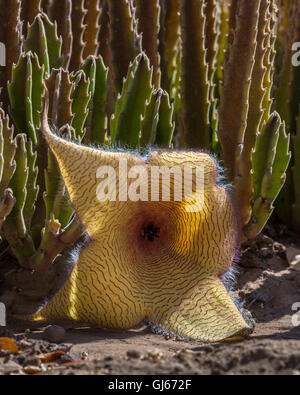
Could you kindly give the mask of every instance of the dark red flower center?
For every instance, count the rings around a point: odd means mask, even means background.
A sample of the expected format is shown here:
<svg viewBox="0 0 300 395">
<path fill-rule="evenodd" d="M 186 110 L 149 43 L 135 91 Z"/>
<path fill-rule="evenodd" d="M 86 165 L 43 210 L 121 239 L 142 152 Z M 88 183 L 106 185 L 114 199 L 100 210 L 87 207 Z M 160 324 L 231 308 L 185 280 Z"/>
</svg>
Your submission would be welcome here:
<svg viewBox="0 0 300 395">
<path fill-rule="evenodd" d="M 151 241 L 149 242 L 154 242 L 155 238 L 159 238 L 160 236 L 160 228 L 156 226 L 155 225 L 153 222 L 151 222 L 145 226 L 143 226 L 141 233 L 142 237 L 146 240 Z"/>
</svg>

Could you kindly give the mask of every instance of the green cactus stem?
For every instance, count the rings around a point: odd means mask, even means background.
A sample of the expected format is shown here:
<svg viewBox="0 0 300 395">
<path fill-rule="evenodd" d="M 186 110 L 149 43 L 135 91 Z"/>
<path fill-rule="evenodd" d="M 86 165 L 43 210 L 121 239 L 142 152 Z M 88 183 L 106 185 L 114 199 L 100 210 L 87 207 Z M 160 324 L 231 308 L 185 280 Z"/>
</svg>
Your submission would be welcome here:
<svg viewBox="0 0 300 395">
<path fill-rule="evenodd" d="M 255 61 L 252 73 L 250 88 L 249 93 L 248 103 L 247 125 L 245 129 L 243 137 L 239 140 L 241 143 L 236 152 L 235 175 L 235 196 L 241 215 L 242 226 L 244 226 L 249 222 L 251 215 L 251 204 L 254 192 L 253 189 L 252 162 L 252 151 L 255 145 L 257 135 L 260 131 L 260 126 L 263 115 L 266 111 L 267 120 L 270 115 L 268 112 L 270 108 L 268 101 L 264 102 L 270 82 L 266 80 L 267 69 L 262 60 L 267 56 L 268 46 L 271 39 L 270 34 L 267 32 L 269 7 L 270 5 L 268 0 L 262 0 L 260 6 L 259 12 L 258 31 L 256 40 L 257 44 L 255 56 Z M 265 104 L 269 107 L 267 109 L 262 106 Z"/>
<path fill-rule="evenodd" d="M 206 24 L 206 29 L 205 38 L 206 36 L 205 48 L 207 48 L 207 61 L 208 65 L 209 73 L 208 79 L 213 82 L 216 70 L 216 66 L 218 51 L 218 45 L 220 30 L 220 14 L 221 12 L 219 3 L 215 0 L 210 0 L 212 1 L 207 2 L 205 13 L 207 23 Z"/>
<path fill-rule="evenodd" d="M 12 82 L 8 84 L 8 89 L 11 106 L 10 109 L 10 113 L 19 133 L 25 133 L 31 138 L 34 144 L 37 144 L 38 139 L 36 131 L 40 126 L 40 118 L 39 114 L 41 110 L 42 102 L 41 98 L 43 93 L 43 85 L 44 67 L 40 65 L 37 55 L 30 52 L 22 54 L 17 65 L 13 66 L 13 71 Z"/>
<path fill-rule="evenodd" d="M 25 225 L 27 230 L 31 230 L 31 225 L 32 219 L 36 209 L 36 204 L 39 191 L 39 186 L 37 185 L 38 169 L 36 165 L 37 156 L 37 152 L 33 150 L 32 141 L 30 140 L 26 142 L 27 159 L 28 175 L 26 186 L 27 191 L 26 198 L 23 210 L 23 214 Z"/>
<path fill-rule="evenodd" d="M 53 68 L 57 68 L 61 66 L 63 62 L 63 58 L 61 55 L 62 40 L 58 38 L 57 33 L 57 26 L 51 22 L 46 14 L 42 13 L 37 15 L 32 25 L 29 27 L 27 36 L 23 43 L 24 48 L 25 52 L 30 52 L 37 54 L 39 61 L 39 65 L 44 65 L 45 69 L 45 74 L 48 76 Z"/>
<path fill-rule="evenodd" d="M 2 228 L 2 226 L 6 219 L 6 218 L 12 211 L 16 202 L 16 200 L 13 195 L 13 193 L 11 189 L 6 189 L 4 192 L 4 193 L 0 200 L 0 231 Z"/>
<path fill-rule="evenodd" d="M 110 19 L 110 35 L 111 39 L 110 44 L 112 55 L 112 62 L 114 73 L 115 84 L 117 92 L 121 91 L 123 84 L 123 79 L 127 74 L 128 68 L 130 64 L 141 50 L 141 45 L 139 37 L 136 30 L 136 23 L 130 7 L 129 0 L 122 0 L 118 1 L 110 0 L 105 0 L 108 2 L 108 6 Z"/>
<path fill-rule="evenodd" d="M 281 121 L 279 114 L 275 112 L 271 116 L 256 139 L 256 143 L 252 158 L 253 166 L 254 201 L 251 219 L 244 229 L 244 234 L 249 238 L 253 238 L 260 233 L 275 208 L 273 204 L 284 184 L 286 176 L 286 172 L 292 155 L 289 151 L 289 142 L 290 138 L 285 131 L 285 125 Z"/>
<path fill-rule="evenodd" d="M 61 52 L 64 59 L 63 65 L 66 70 L 68 68 L 71 56 L 72 50 L 73 39 L 71 14 L 72 8 L 72 0 L 52 0 L 47 9 L 47 13 L 52 21 L 57 23 L 57 33 L 59 37 L 62 37 L 62 47 Z"/>
<path fill-rule="evenodd" d="M 150 100 L 146 104 L 145 114 L 142 118 L 141 123 L 141 132 L 140 147 L 143 148 L 154 145 L 156 137 L 159 118 L 159 114 L 161 99 L 163 93 L 162 88 L 158 90 L 153 90 Z"/>
<path fill-rule="evenodd" d="M 12 215 L 7 220 L 5 224 L 6 228 L 6 234 L 9 241 L 10 238 L 7 231 L 9 231 L 15 236 L 13 237 L 23 238 L 25 237 L 26 227 L 23 215 L 23 209 L 25 204 L 27 192 L 26 188 L 28 177 L 29 170 L 27 164 L 26 135 L 17 135 L 16 140 L 17 147 L 15 156 L 16 166 L 16 170 L 8 186 L 13 190 L 16 199 L 16 203 Z"/>
<path fill-rule="evenodd" d="M 293 228 L 298 232 L 300 232 L 300 184 L 299 180 L 300 168 L 300 117 L 298 117 L 298 123 L 297 134 L 293 138 L 293 154 L 294 152 L 293 160 L 292 173 L 292 177 L 294 188 L 293 193 L 294 191 L 294 201 L 292 209 L 293 211 Z"/>
<path fill-rule="evenodd" d="M 298 134 L 298 125 L 300 93 L 299 85 L 300 79 L 300 67 L 296 67 L 293 62 L 295 54 L 294 47 L 294 43 L 300 41 L 300 4 L 296 0 L 286 1 L 282 7 L 279 18 L 281 24 L 277 46 L 281 45 L 282 49 L 277 56 L 277 68 L 279 71 L 277 82 L 278 87 L 275 93 L 275 107 L 283 119 L 285 119 L 287 124 L 287 129 L 292 133 L 292 149 L 293 155 L 290 168 L 288 170 L 286 183 L 278 200 L 276 211 L 282 221 L 288 225 L 291 229 L 298 230 L 300 220 L 298 206 L 298 193 L 299 177 L 296 176 L 296 171 L 299 167 L 298 162 L 299 153 Z"/>
<path fill-rule="evenodd" d="M 11 189 L 8 188 L 10 181 L 13 176 L 16 169 L 16 164 L 14 159 L 16 151 L 17 146 L 15 141 L 13 138 L 13 128 L 9 127 L 9 122 L 8 117 L 5 117 L 4 111 L 0 109 L 0 231 L 2 228 L 2 226 L 5 221 L 7 216 L 10 214 L 14 207 L 16 200 Z"/>
<path fill-rule="evenodd" d="M 152 79 L 152 71 L 149 60 L 146 55 L 143 53 L 138 55 L 132 64 L 130 65 L 126 80 L 125 80 L 121 94 L 119 94 L 116 106 L 115 114 L 111 117 L 111 139 L 113 144 L 118 144 L 134 148 L 138 147 L 141 127 L 141 117 L 144 115 L 146 107 L 146 103 L 149 102 L 153 88 L 151 83 Z"/>
<path fill-rule="evenodd" d="M 170 102 L 169 96 L 167 92 L 163 91 L 161 96 L 160 103 L 159 111 L 157 128 L 156 135 L 156 141 L 155 141 L 158 146 L 170 147 L 172 140 L 175 127 L 173 120 L 174 106 Z"/>
<path fill-rule="evenodd" d="M 83 138 L 85 131 L 84 127 L 88 113 L 88 106 L 91 96 L 89 92 L 89 87 L 90 83 L 87 79 L 84 72 L 81 70 L 75 74 L 72 78 L 73 82 L 73 86 L 71 95 L 72 105 L 72 111 L 73 117 L 71 125 L 74 128 L 76 136 L 80 136 L 80 140 Z"/>
<path fill-rule="evenodd" d="M 5 115 L 4 111 L 0 108 L 0 139 L 1 143 L 0 160 L 0 196 L 2 196 L 7 188 L 13 175 L 14 175 L 16 168 L 16 164 L 14 159 L 16 151 L 17 146 L 14 137 L 14 127 L 10 125 L 9 117 Z"/>
<path fill-rule="evenodd" d="M 104 64 L 102 57 L 89 56 L 82 66 L 82 69 L 85 73 L 86 77 L 90 82 L 89 87 L 90 99 L 88 109 L 88 114 L 86 122 L 86 129 L 85 142 L 96 145 L 100 145 L 104 143 L 107 120 L 106 110 L 108 89 L 108 70 Z"/>
</svg>

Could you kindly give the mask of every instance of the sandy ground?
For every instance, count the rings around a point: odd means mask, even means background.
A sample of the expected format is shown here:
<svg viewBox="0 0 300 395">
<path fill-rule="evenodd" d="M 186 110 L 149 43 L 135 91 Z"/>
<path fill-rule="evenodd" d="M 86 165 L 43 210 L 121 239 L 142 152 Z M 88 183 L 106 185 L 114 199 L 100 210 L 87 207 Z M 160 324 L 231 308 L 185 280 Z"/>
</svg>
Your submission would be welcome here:
<svg viewBox="0 0 300 395">
<path fill-rule="evenodd" d="M 34 326 L 21 322 L 11 321 L 8 327 L 0 329 L 0 335 L 14 338 L 19 349 L 19 354 L 15 355 L 8 351 L 0 351 L 0 374 L 20 373 L 43 374 L 193 374 L 300 374 L 300 318 L 292 308 L 294 303 L 300 302 L 300 271 L 290 270 L 286 257 L 286 244 L 275 242 L 267 237 L 261 237 L 243 250 L 240 261 L 237 294 L 244 302 L 245 307 L 250 311 L 256 323 L 255 331 L 250 337 L 242 342 L 213 344 L 209 345 L 191 342 L 184 342 L 153 333 L 147 325 L 142 325 L 138 328 L 127 331 L 112 331 L 69 323 L 58 323 L 66 330 L 61 342 L 45 340 L 45 325 Z"/>
</svg>

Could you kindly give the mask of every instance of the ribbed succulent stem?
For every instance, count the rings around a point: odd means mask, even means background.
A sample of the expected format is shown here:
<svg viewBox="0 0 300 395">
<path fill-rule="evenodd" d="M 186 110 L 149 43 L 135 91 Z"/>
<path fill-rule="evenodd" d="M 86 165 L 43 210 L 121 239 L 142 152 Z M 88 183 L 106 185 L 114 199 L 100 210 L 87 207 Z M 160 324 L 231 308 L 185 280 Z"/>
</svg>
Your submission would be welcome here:
<svg viewBox="0 0 300 395">
<path fill-rule="evenodd" d="M 298 117 L 297 134 L 293 138 L 293 155 L 292 178 L 294 186 L 294 202 L 292 208 L 293 227 L 296 232 L 300 233 L 300 183 L 299 179 L 300 169 L 300 116 Z"/>
<path fill-rule="evenodd" d="M 247 123 L 248 103 L 251 78 L 255 59 L 256 43 L 259 14 L 260 0 L 242 0 L 240 5 L 234 41 L 230 49 L 229 59 L 225 66 L 224 73 L 224 85 L 221 97 L 220 114 L 220 125 L 218 134 L 229 179 L 233 180 L 236 172 L 235 167 L 236 157 L 240 155 Z"/>
<path fill-rule="evenodd" d="M 52 2 L 52 0 L 41 0 L 41 8 L 43 12 L 48 13 L 49 7 Z"/>
<path fill-rule="evenodd" d="M 85 59 L 91 55 L 97 55 L 98 50 L 99 46 L 99 39 L 98 41 L 99 29 L 100 7 L 99 8 L 100 0 L 85 0 L 85 7 L 87 11 L 84 21 L 85 26 L 86 25 L 84 34 L 83 39 L 85 45 L 83 53 L 83 59 Z"/>
<path fill-rule="evenodd" d="M 292 147 L 293 155 L 290 167 L 288 171 L 286 184 L 278 200 L 277 211 L 281 220 L 286 223 L 292 228 L 299 229 L 298 202 L 298 186 L 299 182 L 295 175 L 295 169 L 298 169 L 299 142 L 298 135 L 298 127 L 297 120 L 299 116 L 300 88 L 299 90 L 300 76 L 300 67 L 295 67 L 294 62 L 295 51 L 294 48 L 294 43 L 300 41 L 300 5 L 298 1 L 293 0 L 284 3 L 284 7 L 281 11 L 281 20 L 282 26 L 279 37 L 279 42 L 283 47 L 283 51 L 277 59 L 279 66 L 278 88 L 275 94 L 275 107 L 281 116 L 287 123 L 287 129 L 292 135 Z"/>
<path fill-rule="evenodd" d="M 88 56 L 82 68 L 90 82 L 89 85 L 89 90 L 90 100 L 88 106 L 88 115 L 86 121 L 86 132 L 84 140 L 87 144 L 102 145 L 105 139 L 105 129 L 107 121 L 106 109 L 107 99 L 107 86 L 108 70 L 105 66 L 101 57 Z"/>
<path fill-rule="evenodd" d="M 108 0 L 100 0 L 100 6 L 99 31 L 99 44 L 98 55 L 102 56 L 105 67 L 109 67 L 107 84 L 108 94 L 107 98 L 106 111 L 108 119 L 110 118 L 113 113 L 117 94 L 115 85 L 114 76 L 114 72 L 112 64 L 112 53 L 110 45 L 111 38 L 110 35 L 110 21 L 108 5 Z M 109 130 L 109 124 L 108 127 Z"/>
<path fill-rule="evenodd" d="M 50 99 L 50 103 L 49 112 L 51 121 L 54 126 L 58 129 L 62 127 L 67 124 L 71 124 L 73 118 L 72 109 L 72 103 L 71 99 L 72 85 L 69 74 L 68 72 L 62 69 L 54 69 L 49 77 L 46 81 L 47 88 L 49 92 Z"/>
<path fill-rule="evenodd" d="M 11 245 L 16 245 L 20 239 L 21 240 L 25 238 L 27 231 L 26 225 L 24 219 L 24 214 L 23 212 L 27 194 L 27 189 L 26 187 L 28 178 L 29 170 L 27 163 L 26 140 L 26 136 L 21 134 L 16 137 L 16 144 L 17 144 L 15 157 L 16 165 L 16 169 L 8 186 L 14 191 L 14 196 L 16 200 L 15 204 L 11 213 L 6 220 L 3 227 L 5 237 Z"/>
<path fill-rule="evenodd" d="M 51 22 L 46 14 L 42 13 L 37 15 L 29 29 L 26 39 L 23 42 L 23 46 L 25 53 L 30 51 L 38 56 L 40 66 L 44 65 L 44 70 L 47 77 L 51 72 L 52 68 L 58 68 L 62 65 L 63 61 L 61 54 L 62 39 L 57 37 L 57 25 Z"/>
<path fill-rule="evenodd" d="M 23 210 L 23 215 L 26 228 L 29 232 L 31 228 L 32 219 L 36 209 L 36 204 L 39 191 L 39 186 L 37 185 L 38 169 L 36 165 L 37 156 L 37 152 L 33 149 L 33 145 L 31 140 L 26 142 L 27 159 L 28 175 L 26 186 L 27 191 L 26 198 Z"/>
<path fill-rule="evenodd" d="M 0 108 L 0 130 L 1 146 L 0 167 L 1 171 L 0 186 L 0 198 L 4 193 L 6 189 L 7 189 L 11 179 L 15 172 L 16 168 L 16 164 L 14 159 L 16 151 L 17 146 L 14 137 L 14 127 L 10 126 L 10 122 L 9 117 L 5 115 L 4 111 Z"/>
<path fill-rule="evenodd" d="M 228 20 L 229 14 L 228 5 L 222 4 L 220 8 L 220 31 L 218 43 L 217 64 L 217 68 L 216 72 L 215 79 L 218 83 L 217 97 L 219 98 L 221 93 L 223 76 L 223 69 L 225 61 L 226 49 L 228 46 L 228 33 L 229 27 Z"/>
<path fill-rule="evenodd" d="M 43 237 L 38 250 L 29 259 L 27 264 L 27 268 L 33 270 L 42 272 L 41 271 L 45 270 L 48 266 L 52 264 L 55 259 L 61 252 L 65 248 L 80 238 L 84 231 L 83 227 L 75 217 L 66 228 L 62 230 L 59 222 L 52 217 L 49 221 L 46 222 L 46 227 L 44 230 Z"/>
<path fill-rule="evenodd" d="M 281 46 L 285 46 L 286 33 L 289 29 L 290 23 L 290 13 L 291 5 L 294 0 L 287 0 L 281 1 L 283 0 L 277 0 L 279 6 L 280 3 L 281 11 L 279 15 L 279 23 L 278 36 L 278 40 Z"/>
<path fill-rule="evenodd" d="M 16 164 L 14 160 L 15 155 L 16 151 L 16 143 L 13 137 L 13 129 L 9 127 L 8 117 L 5 117 L 3 110 L 0 110 L 0 232 L 4 222 L 6 218 L 12 211 L 16 202 L 15 198 L 12 190 L 7 188 L 10 181 L 16 169 Z"/>
<path fill-rule="evenodd" d="M 12 82 L 8 84 L 8 89 L 10 101 L 10 113 L 19 133 L 27 134 L 30 137 L 34 144 L 37 144 L 38 138 L 36 131 L 40 126 L 40 121 L 39 112 L 41 111 L 41 107 L 43 90 L 43 85 L 44 67 L 40 67 L 38 58 L 36 54 L 32 55 L 29 51 L 27 54 L 22 54 L 17 64 L 13 68 L 13 78 Z"/>
<path fill-rule="evenodd" d="M 150 100 L 146 104 L 146 110 L 141 122 L 141 131 L 140 148 L 144 148 L 148 146 L 154 145 L 156 136 L 158 122 L 159 120 L 159 111 L 161 103 L 161 97 L 163 92 L 160 88 L 159 90 L 153 90 Z"/>
<path fill-rule="evenodd" d="M 171 105 L 169 96 L 167 92 L 163 91 L 161 96 L 160 103 L 160 107 L 159 111 L 157 128 L 156 135 L 156 143 L 158 146 L 169 147 L 171 146 L 175 125 L 173 121 L 173 115 L 174 109 L 173 105 Z"/>
<path fill-rule="evenodd" d="M 134 17 L 132 14 L 131 8 L 128 0 L 121 0 L 117 1 L 113 0 L 107 0 L 109 8 L 110 24 L 110 36 L 111 40 L 110 44 L 112 53 L 112 64 L 114 72 L 114 76 L 116 89 L 119 93 L 121 91 L 123 83 L 123 78 L 126 77 L 129 65 L 134 59 L 141 49 L 141 45 L 140 40 L 135 29 L 135 24 Z"/>
<path fill-rule="evenodd" d="M 205 35 L 206 39 L 205 46 L 207 49 L 207 61 L 209 68 L 209 79 L 211 82 L 216 70 L 216 66 L 218 47 L 218 43 L 220 31 L 220 9 L 217 0 L 212 0 L 207 2 L 205 13 L 206 17 L 206 33 Z"/>
<path fill-rule="evenodd" d="M 154 0 L 150 1 L 146 0 L 135 0 L 136 10 L 136 14 L 138 30 L 142 37 L 142 47 L 149 59 L 150 63 L 153 68 L 153 84 L 157 89 L 160 85 L 160 78 L 161 74 L 160 67 L 160 57 L 158 49 L 159 47 L 159 42 L 158 37 L 159 33 L 160 7 L 159 0 Z"/>
<path fill-rule="evenodd" d="M 62 36 L 62 47 L 61 51 L 64 58 L 64 62 L 63 64 L 65 68 L 68 68 L 71 56 L 72 46 L 73 41 L 72 28 L 71 14 L 72 10 L 72 0 L 52 0 L 47 12 L 50 18 L 53 22 L 56 21 L 57 25 L 57 30 L 58 36 Z"/>
<path fill-rule="evenodd" d="M 25 36 L 27 35 L 27 31 L 28 23 L 31 25 L 33 22 L 37 14 L 41 12 L 41 0 L 30 0 L 28 1 L 22 1 L 21 4 L 21 20 L 23 23 L 23 35 Z"/>
<path fill-rule="evenodd" d="M 151 82 L 152 80 L 152 71 L 149 60 L 146 55 L 143 53 L 138 55 L 132 64 L 130 65 L 126 79 L 124 81 L 122 92 L 118 96 L 114 115 L 112 116 L 110 124 L 111 130 L 111 137 L 112 143 L 132 148 L 136 148 L 139 146 L 139 142 L 141 127 L 141 120 L 145 113 L 147 104 L 150 100 L 153 89 Z"/>
<path fill-rule="evenodd" d="M 201 0 L 181 0 L 181 20 L 182 42 L 182 75 L 181 79 L 182 87 L 181 91 L 182 95 L 182 107 L 184 122 L 183 136 L 181 136 L 181 141 L 183 146 L 197 148 L 210 149 L 211 145 L 211 139 L 209 131 L 210 99 L 209 101 L 210 85 L 208 73 L 208 65 L 206 59 L 205 36 L 206 20 L 205 13 L 205 1 Z"/>
<path fill-rule="evenodd" d="M 161 72 L 161 87 L 169 92 L 172 90 L 170 88 L 175 71 L 174 64 L 175 59 L 177 56 L 179 39 L 180 35 L 180 0 L 160 0 L 160 9 L 161 7 L 160 18 L 159 43 L 160 64 Z M 177 64 L 178 68 L 179 64 Z"/>
<path fill-rule="evenodd" d="M 282 118 L 286 120 L 288 129 L 289 127 L 295 134 L 296 126 L 296 120 L 299 110 L 298 105 L 300 101 L 300 89 L 297 85 L 298 81 L 300 81 L 300 68 L 293 65 L 292 60 L 295 53 L 293 50 L 293 43 L 300 41 L 300 4 L 295 0 L 290 1 L 289 16 L 290 14 L 288 28 L 285 35 L 285 40 L 283 47 L 284 52 L 279 77 L 279 85 L 276 94 L 276 108 Z"/>
<path fill-rule="evenodd" d="M 0 100 L 3 104 L 3 108 L 6 112 L 8 111 L 9 101 L 7 87 L 7 82 L 11 81 L 12 69 L 13 63 L 17 64 L 21 49 L 21 25 L 20 18 L 21 4 L 20 0 L 0 0 L 0 42 L 5 45 L 5 66 L 0 66 L 0 81 L 1 93 Z"/>
<path fill-rule="evenodd" d="M 105 65 L 109 67 L 111 60 L 111 51 L 109 43 L 110 41 L 110 19 L 108 11 L 108 4 L 107 0 L 100 0 L 100 6 L 99 29 L 99 37 L 98 35 L 99 43 L 98 54 L 102 56 Z"/>
<path fill-rule="evenodd" d="M 69 66 L 70 71 L 74 71 L 78 70 L 83 61 L 84 46 L 84 41 L 85 27 L 84 22 L 86 14 L 86 10 L 84 6 L 84 0 L 72 0 L 72 10 L 71 14 L 72 28 L 72 32 L 73 38 L 72 47 L 71 58 Z"/>
<path fill-rule="evenodd" d="M 239 6 L 243 2 L 239 0 L 231 0 L 229 8 L 229 12 L 228 25 L 229 25 L 228 32 L 228 52 L 230 49 L 231 45 L 233 44 L 237 25 L 237 19 L 239 10 Z M 229 56 L 229 52 L 228 53 L 228 58 Z"/>
<path fill-rule="evenodd" d="M 0 200 L 0 231 L 1 231 L 3 223 L 4 223 L 7 217 L 12 211 L 16 202 L 16 200 L 13 195 L 13 193 L 11 189 L 6 189 L 3 195 Z"/>
<path fill-rule="evenodd" d="M 263 100 L 262 106 L 263 112 L 260 125 L 260 129 L 262 127 L 263 123 L 267 122 L 272 108 L 273 103 L 272 90 L 274 86 L 275 57 L 276 53 L 275 47 L 277 34 L 277 25 L 278 13 L 276 5 L 276 0 L 270 0 L 270 4 L 267 10 L 267 14 L 266 37 L 265 45 L 266 47 L 266 52 L 263 58 L 263 63 L 266 71 L 263 83 L 265 90 L 265 94 Z"/>
<path fill-rule="evenodd" d="M 286 173 L 291 157 L 289 150 L 290 137 L 285 133 L 285 124 L 281 122 L 279 114 L 275 112 L 271 114 L 268 121 L 263 127 L 262 131 L 257 137 L 252 157 L 253 169 L 254 200 L 251 219 L 248 224 L 244 227 L 244 234 L 248 238 L 254 238 L 260 233 L 268 220 L 274 209 L 274 202 L 286 180 Z"/>
<path fill-rule="evenodd" d="M 250 219 L 251 215 L 251 202 L 253 198 L 253 181 L 251 172 L 252 168 L 252 151 L 255 145 L 256 137 L 260 130 L 259 128 L 265 108 L 263 108 L 264 100 L 267 92 L 267 88 L 271 85 L 271 81 L 265 85 L 265 77 L 267 69 L 263 61 L 267 55 L 268 48 L 270 40 L 270 33 L 267 33 L 270 2 L 269 0 L 262 0 L 259 11 L 258 32 L 256 40 L 257 44 L 255 56 L 255 62 L 252 73 L 249 95 L 249 107 L 247 117 L 247 124 L 241 144 L 240 149 L 237 150 L 235 169 L 235 196 L 241 215 L 242 226 L 246 225 Z M 270 114 L 268 112 L 265 117 L 268 119 Z"/>
<path fill-rule="evenodd" d="M 45 171 L 45 187 L 44 198 L 46 209 L 46 220 L 50 222 L 53 216 L 53 221 L 59 221 L 59 225 L 63 227 L 67 225 L 73 213 L 73 210 L 70 205 L 67 196 L 66 192 L 66 188 L 63 181 L 55 158 L 52 152 L 48 151 L 48 165 Z"/>
<path fill-rule="evenodd" d="M 72 114 L 73 112 L 72 126 L 75 132 L 75 135 L 82 140 L 85 130 L 84 126 L 88 115 L 88 106 L 91 96 L 90 91 L 89 93 L 90 81 L 86 77 L 85 73 L 81 70 L 72 76 L 73 84 L 71 96 L 72 104 Z"/>
</svg>

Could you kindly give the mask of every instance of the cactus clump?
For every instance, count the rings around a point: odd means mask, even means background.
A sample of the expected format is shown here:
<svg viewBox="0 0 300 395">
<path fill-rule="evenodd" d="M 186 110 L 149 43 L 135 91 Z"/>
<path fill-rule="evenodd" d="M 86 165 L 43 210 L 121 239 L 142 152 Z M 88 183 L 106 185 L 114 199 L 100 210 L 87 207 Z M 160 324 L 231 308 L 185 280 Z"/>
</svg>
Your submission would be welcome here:
<svg viewBox="0 0 300 395">
<path fill-rule="evenodd" d="M 191 156 L 193 165 L 201 158 L 209 173 L 215 174 L 215 165 L 206 167 L 206 162 L 213 163 L 208 154 L 194 154 L 195 149 L 208 151 L 223 162 L 240 218 L 242 240 L 252 239 L 262 231 L 273 211 L 275 202 L 287 178 L 284 194 L 290 199 L 292 209 L 291 224 L 298 229 L 300 223 L 299 196 L 299 117 L 297 81 L 298 71 L 292 68 L 289 59 L 292 41 L 298 39 L 300 10 L 297 0 L 292 0 L 279 8 L 279 0 L 246 0 L 225 2 L 221 0 L 94 0 L 52 0 L 46 1 L 0 0 L 0 22 L 0 40 L 6 47 L 6 65 L 0 68 L 0 221 L 3 246 L 24 270 L 44 273 L 67 247 L 73 245 L 86 231 L 93 241 L 94 232 L 104 238 L 99 243 L 105 245 L 105 233 L 99 233 L 108 219 L 115 221 L 120 217 L 115 213 L 110 216 L 108 207 L 100 207 L 106 214 L 86 220 L 86 214 L 78 210 L 78 199 L 71 194 L 81 194 L 78 184 L 73 192 L 71 178 L 78 177 L 85 168 L 76 155 L 87 151 L 94 157 L 111 158 L 106 150 L 120 149 L 135 150 L 142 155 L 152 146 L 174 150 L 178 158 Z M 189 252 L 196 251 L 219 269 L 213 272 L 187 260 L 195 272 L 191 278 L 197 298 L 211 283 L 220 293 L 211 295 L 212 305 L 218 300 L 224 301 L 224 311 L 219 311 L 221 325 L 231 314 L 232 322 L 208 336 L 205 328 L 175 324 L 175 312 L 160 317 L 157 305 L 145 309 L 145 304 L 152 290 L 146 287 L 141 309 L 132 321 L 126 323 L 118 313 L 112 321 L 104 319 L 99 323 L 125 327 L 141 318 L 150 317 L 164 328 L 188 337 L 213 340 L 247 331 L 247 326 L 217 277 L 231 265 L 237 246 L 238 225 L 231 202 L 224 190 L 219 189 L 204 212 L 209 215 L 212 229 L 216 229 L 214 210 L 224 219 L 222 229 L 218 231 L 216 246 L 220 259 L 214 263 L 209 252 L 210 245 L 202 252 L 198 251 L 200 236 Z M 74 307 L 65 294 L 74 291 L 77 295 L 76 278 L 72 277 L 61 291 L 66 304 L 58 315 L 83 318 L 80 308 Z M 42 99 L 48 90 L 49 121 L 57 136 L 48 132 L 45 139 L 41 129 Z M 92 243 L 82 253 L 80 260 L 89 267 L 93 255 L 104 253 Z M 53 142 L 65 148 L 64 157 L 60 158 Z M 285 29 L 289 13 L 293 18 L 286 38 Z M 216 188 L 215 180 L 205 185 L 210 192 Z M 202 219 L 198 217 L 194 231 L 198 235 Z M 187 223 L 185 239 L 194 228 Z M 72 276 L 79 276 L 80 265 L 76 265 Z M 100 227 L 89 232 L 90 221 Z M 82 289 L 84 281 L 80 278 L 77 289 Z M 278 212 L 285 213 L 279 199 Z M 90 322 L 97 311 L 90 310 Z M 161 263 L 168 266 L 170 257 Z M 185 154 L 180 154 L 179 148 L 185 148 Z M 129 311 L 138 307 L 134 302 Z M 82 302 L 78 294 L 78 305 Z"/>
</svg>

